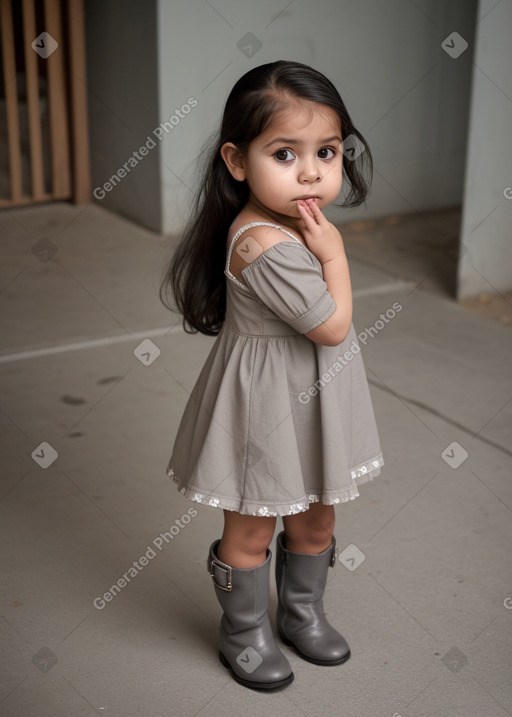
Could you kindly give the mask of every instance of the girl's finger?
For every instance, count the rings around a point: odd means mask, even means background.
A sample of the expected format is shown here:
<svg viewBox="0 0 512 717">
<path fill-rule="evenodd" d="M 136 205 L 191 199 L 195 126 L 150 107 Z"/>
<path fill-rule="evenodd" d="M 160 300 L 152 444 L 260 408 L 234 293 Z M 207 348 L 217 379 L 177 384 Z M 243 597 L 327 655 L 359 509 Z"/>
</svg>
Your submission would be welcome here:
<svg viewBox="0 0 512 717">
<path fill-rule="evenodd" d="M 301 217 L 304 227 L 302 231 L 306 239 L 312 240 L 313 234 L 319 228 L 312 216 L 309 214 L 304 206 L 299 205 L 299 213 Z"/>
<path fill-rule="evenodd" d="M 325 218 L 322 212 L 318 206 L 315 199 L 306 200 L 308 207 L 312 213 L 313 217 L 319 222 Z"/>
<path fill-rule="evenodd" d="M 303 235 L 307 242 L 314 240 L 319 238 L 319 234 L 321 234 L 322 230 L 319 224 L 315 221 L 314 217 L 307 214 L 305 209 L 301 207 L 302 213 L 299 209 L 304 226 L 303 230 L 302 228 Z"/>
<path fill-rule="evenodd" d="M 299 211 L 305 220 L 306 218 L 310 220 L 310 222 L 314 222 L 314 217 L 309 206 L 308 206 L 304 200 L 298 200 L 297 204 L 298 204 Z"/>
</svg>

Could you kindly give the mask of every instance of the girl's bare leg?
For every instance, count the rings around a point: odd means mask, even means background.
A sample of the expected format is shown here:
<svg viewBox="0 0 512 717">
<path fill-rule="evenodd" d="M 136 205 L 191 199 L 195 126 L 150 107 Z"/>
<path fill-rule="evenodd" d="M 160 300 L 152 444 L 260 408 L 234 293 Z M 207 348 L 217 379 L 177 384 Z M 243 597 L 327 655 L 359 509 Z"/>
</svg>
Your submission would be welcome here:
<svg viewBox="0 0 512 717">
<path fill-rule="evenodd" d="M 266 552 L 272 540 L 277 518 L 242 515 L 234 511 L 224 510 L 224 529 L 221 541 L 217 551 L 218 559 L 234 568 L 243 569 L 251 568 L 261 565 L 266 559 Z"/>
<path fill-rule="evenodd" d="M 291 551 L 299 553 L 314 554 L 320 553 L 330 546 L 335 523 L 335 513 L 333 505 L 325 505 L 321 502 L 311 504 L 307 511 L 289 516 L 283 517 L 283 521 L 286 538 L 286 548 Z"/>
</svg>

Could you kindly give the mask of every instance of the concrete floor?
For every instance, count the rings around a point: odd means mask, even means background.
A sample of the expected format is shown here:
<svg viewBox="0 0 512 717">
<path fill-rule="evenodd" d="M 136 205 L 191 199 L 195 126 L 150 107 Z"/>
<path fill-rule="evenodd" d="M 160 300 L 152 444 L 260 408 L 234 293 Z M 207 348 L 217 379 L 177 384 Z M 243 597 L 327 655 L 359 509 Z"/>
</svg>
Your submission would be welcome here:
<svg viewBox="0 0 512 717">
<path fill-rule="evenodd" d="M 301 661 L 287 646 L 282 648 L 295 669 L 295 683 L 280 693 L 265 695 L 238 686 L 216 657 L 220 611 L 205 564 L 208 545 L 221 533 L 222 513 L 184 500 L 164 473 L 186 400 L 215 338 L 185 335 L 179 319 L 160 304 L 156 294 L 166 250 L 166 240 L 96 206 L 78 207 L 63 203 L 0 213 L 0 302 L 2 347 L 0 358 L 2 453 L 0 496 L 1 572 L 1 651 L 0 712 L 4 717 L 213 715 L 393 717 L 470 716 L 500 717 L 512 714 L 511 661 L 512 605 L 511 327 L 468 313 L 450 298 L 443 278 L 454 271 L 453 251 L 419 251 L 416 239 L 425 233 L 424 217 L 381 221 L 377 240 L 388 244 L 377 251 L 372 227 L 348 226 L 346 232 L 355 299 L 354 325 L 360 333 L 398 300 L 404 308 L 363 349 L 386 464 L 380 478 L 362 487 L 360 498 L 337 507 L 336 536 L 340 555 L 353 544 L 366 558 L 356 566 L 338 560 L 327 587 L 325 605 L 329 617 L 350 642 L 353 657 L 341 667 L 324 668 Z M 178 519 L 184 526 L 133 574 L 114 600 L 95 603 Z M 440 227 L 441 247 L 451 239 L 456 214 L 430 216 L 429 224 Z M 133 353 L 145 338 L 154 342 L 161 354 L 147 366 Z M 196 505 L 197 517 L 181 520 Z"/>
</svg>

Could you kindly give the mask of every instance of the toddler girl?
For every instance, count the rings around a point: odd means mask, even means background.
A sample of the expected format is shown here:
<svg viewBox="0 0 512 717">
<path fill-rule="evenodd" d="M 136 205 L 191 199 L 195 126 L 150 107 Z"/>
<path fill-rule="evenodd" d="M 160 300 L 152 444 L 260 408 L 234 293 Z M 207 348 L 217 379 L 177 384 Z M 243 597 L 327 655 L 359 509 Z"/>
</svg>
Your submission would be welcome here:
<svg viewBox="0 0 512 717">
<path fill-rule="evenodd" d="M 207 563 L 222 610 L 219 657 L 238 683 L 254 689 L 278 689 L 290 684 L 294 677 L 290 664 L 276 643 L 267 611 L 272 540 L 278 515 L 282 517 L 284 531 L 277 536 L 276 575 L 278 596 L 277 629 L 284 643 L 293 647 L 301 658 L 318 665 L 339 665 L 351 656 L 347 641 L 328 623 L 322 607 L 328 569 L 335 566 L 334 505 L 358 497 L 358 485 L 379 475 L 383 460 L 365 372 L 352 320 L 352 301 L 349 269 L 341 235 L 321 212 L 339 196 L 344 175 L 347 185 L 342 206 L 357 206 L 366 199 L 372 172 L 372 157 L 366 142 L 354 125 L 334 85 L 323 74 L 299 62 L 279 61 L 253 68 L 236 82 L 226 102 L 220 130 L 211 147 L 193 213 L 174 254 L 160 290 L 161 301 L 174 310 L 167 297 L 171 291 L 187 331 L 217 336 L 190 396 L 177 433 L 167 472 L 187 499 L 224 510 L 223 537 L 211 544 Z M 352 150 L 343 152 L 345 139 Z"/>
</svg>

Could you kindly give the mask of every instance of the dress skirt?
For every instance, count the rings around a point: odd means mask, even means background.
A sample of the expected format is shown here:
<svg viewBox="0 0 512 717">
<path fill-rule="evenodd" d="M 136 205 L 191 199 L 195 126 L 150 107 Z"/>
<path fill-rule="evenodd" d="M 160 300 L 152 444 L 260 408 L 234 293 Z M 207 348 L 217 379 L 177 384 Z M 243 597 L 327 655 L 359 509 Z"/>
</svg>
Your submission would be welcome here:
<svg viewBox="0 0 512 717">
<path fill-rule="evenodd" d="M 319 261 L 302 243 L 292 239 L 279 242 L 265 251 L 242 271 L 243 284 L 230 273 L 228 256 L 226 318 L 191 393 L 180 422 L 166 471 L 185 497 L 202 504 L 256 516 L 281 516 L 306 511 L 311 503 L 337 504 L 359 497 L 358 486 L 379 476 L 383 462 L 378 433 L 361 351 L 353 324 L 345 340 L 336 347 L 317 344 L 303 335 L 325 321 L 336 307 L 324 281 Z"/>
</svg>

